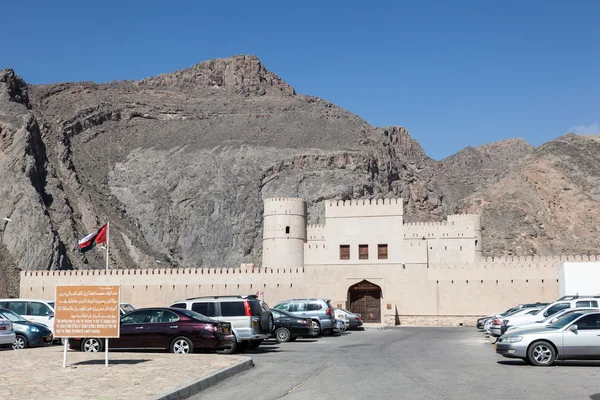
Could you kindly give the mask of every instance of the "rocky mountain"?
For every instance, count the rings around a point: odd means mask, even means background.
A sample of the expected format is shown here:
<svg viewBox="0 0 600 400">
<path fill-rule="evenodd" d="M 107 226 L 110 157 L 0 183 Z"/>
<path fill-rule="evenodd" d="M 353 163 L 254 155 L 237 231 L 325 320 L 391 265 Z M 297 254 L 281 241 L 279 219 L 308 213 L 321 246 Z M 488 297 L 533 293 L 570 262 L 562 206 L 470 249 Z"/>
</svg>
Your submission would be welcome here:
<svg viewBox="0 0 600 400">
<path fill-rule="evenodd" d="M 595 253 L 599 240 L 595 226 L 600 168 L 593 163 L 600 153 L 598 138 L 569 135 L 535 149 L 519 138 L 463 150 L 440 162 L 430 159 L 403 127 L 376 128 L 324 99 L 297 94 L 293 87 L 271 72 L 253 55 L 207 61 L 180 71 L 136 81 L 122 81 L 103 84 L 84 82 L 29 86 L 11 70 L 0 71 L 0 215 L 13 221 L 0 221 L 0 293 L 15 293 L 19 269 L 42 269 L 103 268 L 103 253 L 97 250 L 81 255 L 74 250 L 78 239 L 110 220 L 110 262 L 113 268 L 184 266 L 235 266 L 242 262 L 260 263 L 262 232 L 262 198 L 274 196 L 299 196 L 307 199 L 311 224 L 323 218 L 323 199 L 340 198 L 404 197 L 406 221 L 441 220 L 450 212 L 482 212 L 485 227 L 484 244 L 487 255 L 514 254 Z"/>
</svg>

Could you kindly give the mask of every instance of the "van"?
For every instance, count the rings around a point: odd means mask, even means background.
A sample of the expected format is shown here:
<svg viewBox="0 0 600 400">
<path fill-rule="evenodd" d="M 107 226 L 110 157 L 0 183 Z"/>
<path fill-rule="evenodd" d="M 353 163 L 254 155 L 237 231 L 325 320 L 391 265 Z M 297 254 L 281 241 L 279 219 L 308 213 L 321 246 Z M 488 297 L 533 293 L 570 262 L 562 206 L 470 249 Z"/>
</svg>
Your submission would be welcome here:
<svg viewBox="0 0 600 400">
<path fill-rule="evenodd" d="M 29 299 L 16 298 L 12 299 L 0 299 L 0 308 L 5 308 L 15 313 L 20 315 L 27 320 L 45 325 L 53 332 L 54 323 L 55 305 L 54 301 L 35 299 Z"/>
<path fill-rule="evenodd" d="M 218 321 L 231 323 L 232 329 L 236 339 L 234 345 L 228 349 L 218 350 L 218 352 L 225 353 L 232 353 L 238 351 L 242 351 L 247 348 L 251 349 L 259 347 L 264 340 L 269 338 L 274 329 L 274 321 L 272 313 L 263 309 L 260 302 L 255 295 L 233 295 L 231 296 L 211 296 L 191 298 L 174 302 L 170 307 L 191 310 Z"/>
</svg>

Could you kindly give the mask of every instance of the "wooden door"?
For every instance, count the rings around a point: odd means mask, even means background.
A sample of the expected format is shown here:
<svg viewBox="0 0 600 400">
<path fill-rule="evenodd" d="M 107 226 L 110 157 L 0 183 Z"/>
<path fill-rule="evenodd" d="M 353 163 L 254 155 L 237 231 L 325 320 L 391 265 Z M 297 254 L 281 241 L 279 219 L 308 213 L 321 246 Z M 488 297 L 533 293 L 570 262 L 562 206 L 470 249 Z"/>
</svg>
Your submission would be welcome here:
<svg viewBox="0 0 600 400">
<path fill-rule="evenodd" d="M 352 312 L 361 314 L 361 318 L 365 322 L 377 323 L 381 322 L 381 309 L 380 307 L 381 291 L 378 286 L 368 283 L 372 286 L 366 287 L 364 283 L 350 288 L 349 292 L 350 302 L 350 311 Z"/>
</svg>

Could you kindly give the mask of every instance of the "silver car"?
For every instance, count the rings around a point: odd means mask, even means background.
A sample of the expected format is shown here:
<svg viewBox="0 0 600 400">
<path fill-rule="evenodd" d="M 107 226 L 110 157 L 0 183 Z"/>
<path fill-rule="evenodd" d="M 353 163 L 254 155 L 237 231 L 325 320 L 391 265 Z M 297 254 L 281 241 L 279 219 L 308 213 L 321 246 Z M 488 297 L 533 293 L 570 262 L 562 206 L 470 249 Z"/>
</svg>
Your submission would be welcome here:
<svg viewBox="0 0 600 400">
<path fill-rule="evenodd" d="M 13 329 L 13 325 L 11 321 L 5 318 L 0 317 L 0 348 L 12 348 L 16 336 Z"/>
<path fill-rule="evenodd" d="M 519 331 L 514 334 L 507 334 L 501 337 L 496 344 L 496 352 L 504 357 L 519 358 L 535 366 L 550 366 L 557 360 L 575 359 L 579 360 L 588 359 L 600 359 L 600 312 L 576 312 L 545 328 Z"/>
<path fill-rule="evenodd" d="M 332 306 L 329 299 L 309 298 L 310 299 L 294 299 L 280 302 L 273 307 L 274 309 L 286 311 L 305 318 L 311 318 L 313 321 L 314 336 L 320 336 L 320 334 L 332 334 L 336 328 L 335 319 Z"/>
</svg>

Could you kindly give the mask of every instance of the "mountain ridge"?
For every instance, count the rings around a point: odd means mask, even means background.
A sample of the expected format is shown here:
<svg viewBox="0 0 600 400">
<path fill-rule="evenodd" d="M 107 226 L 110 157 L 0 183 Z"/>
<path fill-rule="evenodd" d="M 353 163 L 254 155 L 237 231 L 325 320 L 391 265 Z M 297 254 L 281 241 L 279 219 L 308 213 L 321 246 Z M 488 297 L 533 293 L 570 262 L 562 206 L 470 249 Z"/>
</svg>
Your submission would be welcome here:
<svg viewBox="0 0 600 400">
<path fill-rule="evenodd" d="M 118 81 L 102 84 L 87 82 L 28 85 L 11 70 L 0 71 L 0 178 L 11 183 L 0 188 L 0 212 L 14 221 L 0 226 L 0 281 L 8 282 L 0 292 L 16 293 L 16 271 L 24 269 L 26 241 L 22 226 L 31 226 L 31 269 L 60 269 L 104 267 L 101 252 L 79 254 L 72 249 L 79 239 L 109 220 L 114 231 L 111 235 L 111 265 L 117 268 L 153 268 L 157 266 L 230 267 L 246 261 L 260 264 L 262 237 L 262 198 L 299 196 L 307 200 L 310 224 L 323 222 L 323 199 L 403 197 L 406 221 L 439 221 L 452 213 L 475 212 L 483 214 L 485 255 L 515 255 L 594 254 L 600 241 L 594 212 L 600 193 L 597 188 L 600 171 L 592 161 L 600 154 L 600 140 L 571 134 L 536 147 L 519 138 L 466 148 L 442 160 L 432 160 L 403 126 L 376 127 L 330 102 L 312 96 L 297 94 L 292 86 L 266 68 L 255 55 L 205 61 L 185 69 L 136 81 Z M 569 206 L 560 210 L 560 201 Z"/>
</svg>

